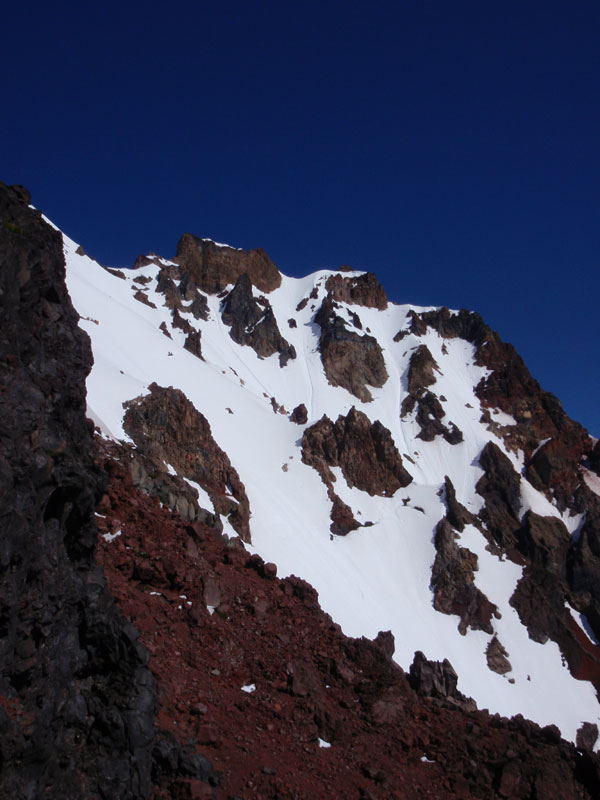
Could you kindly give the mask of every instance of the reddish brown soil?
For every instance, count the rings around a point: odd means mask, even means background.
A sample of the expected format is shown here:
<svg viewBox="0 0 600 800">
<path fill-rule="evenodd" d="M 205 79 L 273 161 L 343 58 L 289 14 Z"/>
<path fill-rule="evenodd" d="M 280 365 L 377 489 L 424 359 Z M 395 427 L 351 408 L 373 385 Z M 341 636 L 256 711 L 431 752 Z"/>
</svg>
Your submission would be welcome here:
<svg viewBox="0 0 600 800">
<path fill-rule="evenodd" d="M 391 798 L 592 797 L 600 790 L 598 759 L 560 740 L 556 730 L 460 708 L 457 700 L 420 697 L 411 687 L 404 672 L 389 659 L 390 637 L 379 637 L 377 643 L 348 639 L 319 607 L 315 590 L 297 578 L 277 579 L 275 568 L 199 524 L 188 525 L 153 498 L 136 492 L 125 469 L 118 462 L 119 448 L 102 442 L 104 467 L 110 472 L 110 489 L 99 505 L 99 557 L 118 605 L 137 628 L 150 654 L 150 666 L 158 684 L 160 708 L 156 727 L 173 733 L 179 742 L 208 757 L 217 774 L 216 786 L 179 778 L 176 784 L 155 786 L 155 798 L 200 797 L 287 800 L 298 798 Z M 122 532 L 109 542 L 101 534 Z M 251 683 L 257 687 L 251 694 L 241 689 Z M 319 747 L 319 738 L 332 743 L 330 748 Z"/>
</svg>

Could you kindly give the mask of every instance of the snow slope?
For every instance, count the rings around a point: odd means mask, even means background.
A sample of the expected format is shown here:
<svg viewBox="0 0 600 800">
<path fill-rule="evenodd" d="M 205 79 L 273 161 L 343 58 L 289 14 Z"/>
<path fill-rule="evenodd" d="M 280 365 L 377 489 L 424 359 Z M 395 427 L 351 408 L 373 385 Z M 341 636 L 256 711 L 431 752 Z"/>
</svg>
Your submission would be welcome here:
<svg viewBox="0 0 600 800">
<path fill-rule="evenodd" d="M 268 296 L 282 334 L 296 348 L 297 358 L 281 369 L 276 355 L 260 360 L 252 349 L 234 344 L 219 314 L 220 299 L 209 296 L 210 320 L 192 322 L 201 329 L 203 362 L 183 348 L 184 333 L 172 327 L 171 313 L 155 290 L 156 264 L 127 273 L 124 281 L 77 251 L 77 245 L 64 236 L 68 287 L 83 327 L 91 337 L 95 364 L 87 382 L 89 415 L 108 437 L 127 439 L 122 427 L 123 402 L 146 392 L 150 383 L 180 388 L 209 421 L 216 442 L 226 451 L 245 485 L 251 508 L 252 545 L 248 548 L 277 564 L 279 575 L 297 574 L 318 590 L 322 606 L 348 635 L 373 637 L 381 630 L 392 630 L 396 643 L 395 660 L 407 670 L 418 648 L 430 659 L 449 659 L 459 675 L 459 690 L 475 699 L 479 707 L 510 716 L 519 713 L 543 725 L 557 723 L 565 737 L 573 740 L 582 720 L 600 723 L 600 709 L 592 684 L 572 678 L 555 643 L 540 644 L 531 640 L 509 603 L 522 568 L 488 553 L 482 533 L 468 525 L 458 541 L 480 557 L 476 583 L 503 614 L 493 625 L 514 669 L 502 677 L 488 669 L 485 652 L 491 636 L 481 631 L 458 632 L 458 618 L 434 611 L 430 586 L 434 528 L 446 510 L 439 494 L 446 474 L 452 479 L 458 500 L 474 513 L 481 509 L 482 499 L 473 489 L 482 472 L 477 459 L 487 440 L 503 445 L 479 420 L 482 411 L 473 390 L 486 371 L 473 363 L 473 346 L 460 339 L 443 339 L 431 328 L 425 337 L 408 336 L 394 344 L 393 337 L 404 325 L 411 306 L 390 304 L 385 311 L 353 306 L 382 347 L 389 379 L 381 389 L 372 389 L 373 402 L 363 403 L 343 389 L 328 385 L 318 350 L 319 327 L 311 321 L 325 294 L 324 284 L 331 272 L 324 269 L 299 280 L 283 276 L 282 285 Z M 336 472 L 335 492 L 351 507 L 356 519 L 375 523 L 343 537 L 331 537 L 328 493 L 317 472 L 301 462 L 300 441 L 303 429 L 272 409 L 272 397 L 289 412 L 300 403 L 307 405 L 309 425 L 326 413 L 333 420 L 354 406 L 389 429 L 414 482 L 389 498 L 373 497 L 347 485 L 340 470 Z M 430 443 L 416 438 L 419 428 L 413 416 L 400 420 L 399 409 L 407 390 L 407 370 L 412 350 L 424 341 L 443 373 L 437 376 L 436 393 L 445 397 L 446 419 L 452 420 L 464 434 L 464 442 L 452 446 L 439 437 Z M 523 513 L 529 507 L 542 514 L 562 516 L 547 499 L 522 480 Z M 134 299 L 133 279 L 141 275 L 153 279 L 145 291 L 156 310 Z M 295 306 L 317 286 L 319 295 L 298 313 Z M 522 470 L 522 458 L 507 452 L 518 472 Z M 577 521 L 565 516 L 563 521 L 573 530 Z M 164 321 L 173 340 L 158 329 Z M 298 321 L 295 329 L 286 324 L 291 316 Z M 506 415 L 497 414 L 498 421 L 507 424 Z M 212 511 L 207 494 L 200 495 Z"/>
</svg>

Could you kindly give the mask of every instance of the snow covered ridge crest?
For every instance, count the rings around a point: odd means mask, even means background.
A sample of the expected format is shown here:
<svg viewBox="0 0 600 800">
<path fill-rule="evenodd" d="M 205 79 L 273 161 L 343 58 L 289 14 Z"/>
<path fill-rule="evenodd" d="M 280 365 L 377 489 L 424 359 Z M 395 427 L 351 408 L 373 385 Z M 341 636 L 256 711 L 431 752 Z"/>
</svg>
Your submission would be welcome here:
<svg viewBox="0 0 600 800">
<path fill-rule="evenodd" d="M 599 723 L 600 647 L 600 497 L 594 488 L 600 469 L 600 447 L 530 375 L 516 351 L 471 312 L 390 304 L 377 280 L 368 273 L 322 270 L 299 280 L 282 275 L 263 250 L 244 252 L 186 234 L 180 241 L 175 258 L 141 257 L 133 270 L 112 274 L 79 252 L 76 244 L 64 237 L 69 292 L 92 341 L 95 364 L 87 382 L 89 414 L 105 436 L 131 442 L 133 480 L 193 520 L 197 515 L 234 537 L 246 518 L 248 549 L 277 564 L 279 575 L 297 574 L 317 588 L 321 605 L 349 635 L 373 637 L 387 629 L 396 637 L 395 660 L 406 669 L 419 649 L 431 660 L 450 659 L 461 691 L 482 706 L 509 716 L 519 713 L 543 725 L 555 723 L 572 740 L 583 722 Z M 176 393 L 181 412 L 165 446 L 166 407 L 144 417 L 144 401 L 152 386 Z M 229 465 L 219 479 L 202 467 L 203 431 L 208 431 Z M 124 423 L 125 406 L 140 409 L 139 435 Z"/>
</svg>

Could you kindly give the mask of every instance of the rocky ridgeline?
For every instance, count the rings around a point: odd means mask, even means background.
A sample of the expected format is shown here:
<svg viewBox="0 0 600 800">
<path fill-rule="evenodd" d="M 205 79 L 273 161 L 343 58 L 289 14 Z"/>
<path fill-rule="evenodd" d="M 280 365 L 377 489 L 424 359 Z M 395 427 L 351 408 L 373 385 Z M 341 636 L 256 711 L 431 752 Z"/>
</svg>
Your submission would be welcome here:
<svg viewBox="0 0 600 800">
<path fill-rule="evenodd" d="M 449 662 L 433 663 L 417 652 L 408 676 L 392 661 L 394 637 L 381 632 L 374 641 L 347 639 L 319 606 L 316 591 L 298 578 L 277 579 L 275 567 L 245 553 L 239 541 L 225 538 L 217 514 L 226 514 L 242 538 L 249 542 L 249 504 L 240 478 L 213 439 L 208 423 L 180 391 L 151 384 L 149 394 L 126 404 L 125 425 L 137 448 L 98 440 L 98 464 L 85 411 L 85 380 L 93 358 L 66 291 L 60 234 L 45 224 L 23 188 L 0 185 L 0 516 L 3 525 L 0 574 L 0 795 L 14 798 L 49 797 L 193 798 L 286 800 L 299 797 L 414 798 L 418 797 L 591 798 L 600 795 L 600 758 L 591 752 L 598 729 L 584 723 L 575 747 L 560 740 L 557 728 L 487 715 L 457 691 L 457 676 Z M 460 336 L 474 345 L 476 363 L 492 370 L 477 388 L 486 424 L 510 447 L 525 450 L 525 478 L 583 518 L 574 538 L 559 520 L 529 512 L 520 518 L 522 479 L 498 445 L 489 442 L 480 454 L 482 511 L 477 517 L 459 503 L 448 477 L 442 490 L 447 512 L 436 528 L 432 586 L 436 609 L 459 617 L 459 629 L 476 628 L 492 634 L 486 654 L 490 670 L 510 675 L 509 655 L 492 631 L 496 608 L 473 584 L 478 558 L 459 543 L 464 525 L 475 524 L 488 539 L 490 548 L 525 567 L 511 602 L 535 641 L 556 640 L 573 674 L 600 687 L 599 651 L 572 620 L 564 602 L 585 613 L 596 636 L 600 636 L 600 499 L 586 486 L 585 471 L 600 472 L 600 448 L 531 377 L 517 354 L 474 314 L 442 310 L 409 314 L 409 324 L 395 339 L 423 336 L 430 326 L 447 339 Z M 185 234 L 174 264 L 149 256 L 159 267 L 158 288 L 192 352 L 202 358 L 200 332 L 191 321 L 208 319 L 206 296 L 234 284 L 221 309 L 233 339 L 253 347 L 260 358 L 278 351 L 280 360 L 293 357 L 265 297 L 253 298 L 252 285 L 265 294 L 280 285 L 281 276 L 263 251 L 239 251 Z M 319 471 L 332 500 L 331 533 L 345 534 L 359 526 L 350 507 L 336 495 L 333 468 L 340 467 L 347 484 L 386 497 L 411 481 L 388 429 L 354 409 L 334 422 L 325 417 L 302 432 L 302 460 Z M 315 315 L 327 379 L 365 401 L 388 379 L 379 343 L 363 330 L 357 311 L 344 309 L 355 331 L 338 313 L 341 303 L 384 309 L 388 299 L 373 276 L 336 275 L 326 279 L 326 297 Z M 443 399 L 433 393 L 438 366 L 423 344 L 414 351 L 407 374 L 408 396 L 425 441 L 461 434 L 444 421 Z M 202 509 L 185 476 L 208 493 L 217 515 Z M 147 278 L 135 278 L 135 298 L 152 307 Z M 516 425 L 498 426 L 487 410 L 498 408 L 515 417 Z M 299 404 L 289 418 L 306 426 L 307 409 Z M 93 513 L 97 502 L 100 548 Z"/>
<path fill-rule="evenodd" d="M 177 247 L 175 260 L 187 271 L 201 290 L 209 294 L 217 294 L 236 282 L 242 274 L 247 274 L 251 282 L 261 292 L 268 293 L 280 286 L 282 275 L 263 249 L 246 251 L 226 246 L 218 245 L 210 240 L 202 239 L 187 233 L 180 238 Z"/>
<path fill-rule="evenodd" d="M 478 519 L 457 504 L 453 489 L 446 479 L 447 516 L 438 525 L 435 540 L 437 555 L 431 572 L 435 607 L 442 612 L 459 615 L 462 632 L 469 626 L 491 631 L 494 607 L 473 585 L 477 557 L 457 544 L 453 530 L 460 531 L 465 524 L 475 524 L 488 539 L 491 550 L 525 567 L 511 601 L 535 642 L 556 641 L 574 677 L 589 679 L 600 693 L 600 656 L 597 648 L 574 622 L 565 603 L 585 614 L 596 637 L 600 640 L 600 499 L 587 487 L 584 470 L 599 472 L 595 454 L 598 446 L 581 426 L 568 418 L 556 397 L 542 390 L 512 346 L 505 343 L 474 313 L 463 311 L 455 313 L 443 308 L 422 313 L 410 312 L 408 326 L 395 336 L 397 342 L 412 334 L 417 339 L 432 328 L 444 338 L 462 338 L 474 345 L 475 363 L 491 371 L 475 388 L 483 409 L 482 419 L 509 449 L 522 449 L 525 454 L 524 476 L 520 476 L 499 446 L 490 441 L 483 449 L 478 461 L 484 472 L 475 489 L 485 500 Z M 439 366 L 423 343 L 413 351 L 407 375 L 407 394 L 402 406 L 403 416 L 417 407 L 417 420 L 421 427 L 420 437 L 427 441 L 440 433 L 451 442 L 441 418 L 439 399 L 428 397 Z M 572 536 L 560 519 L 541 516 L 529 511 L 521 518 L 521 479 L 525 479 L 556 502 L 559 509 L 584 516 L 576 536 Z M 515 424 L 503 426 L 493 422 L 488 410 L 497 408 L 514 417 Z"/>
<path fill-rule="evenodd" d="M 335 302 L 342 302 L 351 305 L 356 305 L 385 310 L 388 306 L 388 300 L 384 289 L 378 281 L 373 273 L 368 272 L 357 276 L 344 276 L 338 273 L 330 276 L 325 283 L 325 288 Z"/>
<path fill-rule="evenodd" d="M 600 631 L 600 500 L 586 485 L 583 469 L 599 472 L 600 449 L 580 426 L 565 415 L 557 399 L 539 387 L 512 346 L 503 342 L 477 314 L 443 308 L 425 312 L 410 311 L 407 326 L 394 337 L 398 343 L 411 334 L 417 340 L 431 328 L 447 339 L 459 337 L 474 345 L 474 363 L 488 368 L 488 374 L 475 389 L 483 410 L 481 420 L 512 450 L 522 449 L 526 456 L 525 478 L 562 508 L 584 515 L 581 528 L 573 538 L 560 521 L 529 513 L 521 520 L 521 479 L 499 447 L 490 442 L 481 453 L 480 462 L 485 474 L 476 488 L 486 502 L 480 516 L 470 520 L 487 536 L 491 548 L 526 567 L 512 600 L 532 638 L 542 642 L 550 638 L 557 642 L 574 676 L 589 678 L 600 688 L 600 668 L 597 650 L 573 621 L 564 601 L 586 615 L 597 637 Z M 212 290 L 236 279 L 235 286 L 223 302 L 223 319 L 236 343 L 252 346 L 261 358 L 278 352 L 282 366 L 296 354 L 280 332 L 267 298 L 253 298 L 252 284 L 267 291 L 277 285 L 276 268 L 259 250 L 248 253 L 185 235 L 179 248 L 186 252 L 178 265 L 162 266 L 160 284 L 173 311 L 175 325 L 187 333 L 186 347 L 201 357 L 200 334 L 183 316 L 193 308 L 196 319 L 206 308 L 206 299 L 197 291 L 201 262 L 210 273 Z M 321 328 L 319 348 L 325 373 L 332 386 L 342 386 L 366 403 L 373 398 L 368 387 L 381 387 L 388 378 L 381 349 L 375 338 L 363 333 L 359 314 L 346 306 L 347 320 L 340 305 L 386 309 L 386 293 L 372 274 L 342 274 L 343 270 L 326 278 L 326 294 L 313 319 Z M 475 585 L 476 556 L 458 543 L 461 526 L 453 517 L 459 505 L 446 483 L 446 497 L 452 496 L 453 507 L 439 523 L 435 535 L 436 557 L 432 569 L 432 585 L 436 610 L 459 616 L 459 630 L 481 628 L 492 635 L 495 607 Z M 429 442 L 440 436 L 453 445 L 463 441 L 463 433 L 446 416 L 443 397 L 434 392 L 439 366 L 423 342 L 413 349 L 406 375 L 406 392 L 401 409 L 402 418 L 414 413 L 423 440 Z M 331 532 L 342 536 L 362 526 L 351 509 L 335 492 L 331 473 L 323 465 L 338 465 L 331 445 L 333 422 L 322 420 L 305 433 L 305 459 L 321 472 L 331 501 Z M 377 454 L 366 456 L 360 445 L 355 461 L 378 479 Z M 494 637 L 488 662 L 505 670 L 501 643 Z M 513 416 L 515 425 L 499 425 L 490 415 L 495 408 Z M 290 418 L 303 426 L 307 422 L 300 405 Z M 320 281 L 297 310 L 319 297 Z"/>
<path fill-rule="evenodd" d="M 496 434 L 502 438 L 509 449 L 522 449 L 526 459 L 526 476 L 536 488 L 546 492 L 554 499 L 561 510 L 577 505 L 577 488 L 581 483 L 580 466 L 591 458 L 595 444 L 583 427 L 569 418 L 564 412 L 558 399 L 549 392 L 545 392 L 533 378 L 513 346 L 502 341 L 498 334 L 486 325 L 478 314 L 464 310 L 454 313 L 445 308 L 419 313 L 410 311 L 408 327 L 396 334 L 395 340 L 399 341 L 409 334 L 423 336 L 430 327 L 446 338 L 461 338 L 474 345 L 475 364 L 488 368 L 489 373 L 475 389 L 484 410 L 482 418 Z M 516 424 L 503 426 L 493 421 L 486 410 L 496 408 L 513 417 Z M 540 448 L 540 443 L 547 440 L 546 444 Z"/>
</svg>

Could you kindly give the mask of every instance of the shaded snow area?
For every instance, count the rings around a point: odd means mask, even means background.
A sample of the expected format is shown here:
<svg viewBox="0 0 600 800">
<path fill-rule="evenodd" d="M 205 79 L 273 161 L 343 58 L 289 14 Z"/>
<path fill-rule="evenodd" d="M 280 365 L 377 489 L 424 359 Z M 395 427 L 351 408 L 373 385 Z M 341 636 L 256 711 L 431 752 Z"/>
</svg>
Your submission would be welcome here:
<svg viewBox="0 0 600 800">
<path fill-rule="evenodd" d="M 480 563 L 474 582 L 500 610 L 502 618 L 492 620 L 496 634 L 509 655 L 512 671 L 500 676 L 487 667 L 485 650 L 492 636 L 469 628 L 465 636 L 458 632 L 458 618 L 434 611 L 430 586 L 435 527 L 445 512 L 441 489 L 447 474 L 455 487 L 457 500 L 475 514 L 484 503 L 474 488 L 482 473 L 477 457 L 490 439 L 504 450 L 502 442 L 480 422 L 481 408 L 473 389 L 487 372 L 474 364 L 473 346 L 461 339 L 442 339 L 432 328 L 421 338 L 409 334 L 396 344 L 392 337 L 407 326 L 411 305 L 390 305 L 384 311 L 341 303 L 337 313 L 349 319 L 346 308 L 359 314 L 362 325 L 381 345 L 389 378 L 383 387 L 370 389 L 374 401 L 364 404 L 343 388 L 329 386 L 318 349 L 320 329 L 312 320 L 325 294 L 326 269 L 298 280 L 283 276 L 281 287 L 267 295 L 282 334 L 298 354 L 282 369 L 277 354 L 261 360 L 252 348 L 234 343 L 219 311 L 222 300 L 209 295 L 209 320 L 188 319 L 201 333 L 202 361 L 184 348 L 185 334 L 172 326 L 172 316 L 156 286 L 157 264 L 126 272 L 124 281 L 77 252 L 77 245 L 64 236 L 68 288 L 84 328 L 91 337 L 95 364 L 87 382 L 89 415 L 107 437 L 127 439 L 122 426 L 123 402 L 147 392 L 150 383 L 179 388 L 209 421 L 215 441 L 226 452 L 245 485 L 251 508 L 252 551 L 277 564 L 279 575 L 297 574 L 317 588 L 321 605 L 348 635 L 374 637 L 381 630 L 391 630 L 396 640 L 395 660 L 407 670 L 417 649 L 433 660 L 449 659 L 459 676 L 458 688 L 484 708 L 509 716 L 519 713 L 541 724 L 557 723 L 566 738 L 573 739 L 583 720 L 600 723 L 600 710 L 592 684 L 571 678 L 556 644 L 532 642 L 509 601 L 522 569 L 487 552 L 483 535 L 474 526 L 467 526 L 456 542 L 477 554 Z M 309 426 L 326 414 L 334 421 L 355 406 L 372 421 L 379 420 L 389 430 L 414 482 L 385 499 L 348 486 L 340 469 L 335 469 L 334 491 L 350 506 L 356 521 L 374 523 L 340 538 L 330 534 L 330 500 L 318 472 L 301 462 L 300 442 L 304 428 L 290 421 L 287 414 L 274 413 L 271 397 L 289 413 L 301 402 L 307 407 Z M 439 367 L 433 391 L 442 398 L 446 422 L 451 421 L 464 433 L 463 442 L 452 445 L 439 436 L 429 443 L 416 437 L 420 431 L 414 412 L 401 419 L 399 410 L 407 392 L 407 372 L 412 352 L 425 343 Z M 532 509 L 540 514 L 562 516 L 546 498 L 522 480 L 522 510 Z M 142 288 L 156 309 L 133 298 L 141 277 L 151 280 Z M 202 507 L 214 508 L 207 494 L 196 484 Z M 317 295 L 299 312 L 295 307 L 317 287 Z M 517 471 L 522 469 L 522 455 L 507 453 Z M 514 424 L 508 415 L 496 414 L 496 422 Z M 578 521 L 565 516 L 563 521 L 573 530 Z M 158 329 L 163 322 L 172 339 Z M 235 534 L 223 518 L 226 533 Z"/>
</svg>

